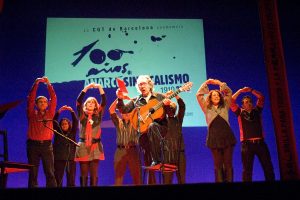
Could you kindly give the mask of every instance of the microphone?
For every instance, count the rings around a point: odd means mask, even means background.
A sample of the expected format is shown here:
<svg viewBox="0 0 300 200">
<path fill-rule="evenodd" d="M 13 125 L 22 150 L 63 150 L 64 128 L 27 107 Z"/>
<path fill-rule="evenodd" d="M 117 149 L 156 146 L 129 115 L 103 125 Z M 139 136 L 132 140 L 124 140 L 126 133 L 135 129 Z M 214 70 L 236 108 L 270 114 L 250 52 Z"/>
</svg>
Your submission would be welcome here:
<svg viewBox="0 0 300 200">
<path fill-rule="evenodd" d="M 53 121 L 53 119 L 44 119 L 40 120 L 37 120 L 37 122 L 43 122 L 44 123 L 49 121 Z"/>
</svg>

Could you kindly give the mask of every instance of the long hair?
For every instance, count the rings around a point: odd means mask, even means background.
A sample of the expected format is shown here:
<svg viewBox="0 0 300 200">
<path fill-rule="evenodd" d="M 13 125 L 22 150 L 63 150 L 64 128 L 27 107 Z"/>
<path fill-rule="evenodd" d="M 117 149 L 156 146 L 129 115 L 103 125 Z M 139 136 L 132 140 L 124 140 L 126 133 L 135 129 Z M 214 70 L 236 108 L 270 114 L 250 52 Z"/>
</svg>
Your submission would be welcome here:
<svg viewBox="0 0 300 200">
<path fill-rule="evenodd" d="M 69 126 L 67 131 L 69 132 L 72 128 L 72 124 L 70 120 L 67 118 L 62 118 L 59 123 L 59 126 L 62 127 L 62 123 L 64 120 L 67 121 L 67 122 Z"/>
<path fill-rule="evenodd" d="M 223 95 L 219 90 L 210 90 L 210 91 L 206 99 L 207 107 L 210 108 L 211 108 L 213 104 L 211 98 L 212 98 L 212 94 L 213 92 L 217 92 L 219 94 L 220 100 L 218 104 L 219 107 L 223 108 L 225 105 L 225 103 Z"/>
<path fill-rule="evenodd" d="M 88 112 L 86 108 L 87 102 L 91 101 L 95 103 L 95 107 L 93 113 L 96 114 L 99 112 L 100 105 L 99 104 L 96 98 L 94 97 L 88 97 L 84 103 L 83 106 L 83 110 L 85 113 Z"/>
</svg>

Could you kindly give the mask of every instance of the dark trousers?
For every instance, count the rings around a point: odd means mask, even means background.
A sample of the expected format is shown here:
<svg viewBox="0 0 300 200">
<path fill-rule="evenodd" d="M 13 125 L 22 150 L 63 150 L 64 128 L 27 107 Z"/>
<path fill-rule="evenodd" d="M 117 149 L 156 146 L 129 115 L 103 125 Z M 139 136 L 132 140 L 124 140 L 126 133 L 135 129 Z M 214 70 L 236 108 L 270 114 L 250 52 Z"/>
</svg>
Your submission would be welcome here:
<svg viewBox="0 0 300 200">
<path fill-rule="evenodd" d="M 243 167 L 243 169 L 242 180 L 246 182 L 252 182 L 253 165 L 255 156 L 257 156 L 262 167 L 264 172 L 265 178 L 265 180 L 270 181 L 276 180 L 275 179 L 274 169 L 273 167 L 269 150 L 265 142 L 262 139 L 262 141 L 254 143 L 248 142 L 249 141 L 245 142 L 242 143 L 241 152 Z"/>
<path fill-rule="evenodd" d="M 46 178 L 46 187 L 55 187 L 57 186 L 56 181 L 54 174 L 54 161 L 53 148 L 51 140 L 42 142 L 33 140 L 27 140 L 27 153 L 28 163 L 34 165 L 34 167 L 30 169 L 29 174 L 28 187 L 30 188 L 34 187 L 38 187 L 38 173 L 39 169 L 40 161 L 42 161 L 44 173 Z"/>
<path fill-rule="evenodd" d="M 214 162 L 215 178 L 215 182 L 232 182 L 233 180 L 233 168 L 232 164 L 233 152 L 234 146 L 227 146 L 229 147 L 221 148 L 211 148 L 211 150 L 213 157 Z"/>
<path fill-rule="evenodd" d="M 159 163 L 163 161 L 162 158 L 163 160 L 162 153 L 163 154 L 162 150 L 163 146 L 161 145 L 167 145 L 162 142 L 164 142 L 164 138 L 167 132 L 167 127 L 165 126 L 163 126 L 155 122 L 154 122 L 150 124 L 149 127 L 147 135 L 149 139 L 150 147 L 150 151 L 152 159 L 153 162 Z"/>
<path fill-rule="evenodd" d="M 150 144 L 149 139 L 147 135 L 148 134 L 142 134 L 140 138 L 139 139 L 139 143 L 142 154 L 143 155 L 140 155 L 141 160 L 143 160 L 145 166 L 150 166 L 152 162 L 152 159 L 150 149 Z M 149 171 L 149 176 L 147 185 L 148 184 L 155 184 L 156 182 L 156 180 L 155 175 L 153 171 Z"/>
<path fill-rule="evenodd" d="M 181 152 L 180 152 L 178 164 L 177 163 L 178 170 L 174 173 L 176 173 L 177 182 L 180 184 L 182 184 L 186 183 L 186 159 L 184 151 L 183 151 Z M 163 174 L 163 183 L 166 184 L 172 184 L 173 182 L 173 180 L 174 172 L 167 172 Z"/>
<path fill-rule="evenodd" d="M 139 142 L 142 150 L 144 154 L 144 162 L 146 166 L 150 166 L 153 162 L 158 163 L 162 162 L 162 146 L 163 139 L 165 136 L 167 132 L 167 127 L 163 126 L 156 122 L 154 122 L 149 125 L 147 133 L 142 135 L 140 138 Z M 153 171 L 149 171 L 148 185 L 149 184 L 155 184 L 156 180 L 155 175 Z"/>
<path fill-rule="evenodd" d="M 121 185 L 123 184 L 123 180 L 126 170 L 127 166 L 128 166 L 133 182 L 133 184 L 138 185 L 142 184 L 141 183 L 141 164 L 139 156 L 139 152 L 136 146 L 128 149 L 122 148 L 117 148 L 115 152 L 114 159 L 115 182 L 115 185 Z"/>
<path fill-rule="evenodd" d="M 75 161 L 71 160 L 70 161 L 64 160 L 55 160 L 54 162 L 55 172 L 55 176 L 57 184 L 58 187 L 62 187 L 63 183 L 64 172 L 66 172 L 67 186 L 70 187 L 71 187 L 75 186 L 75 179 L 76 169 L 76 165 Z"/>
</svg>

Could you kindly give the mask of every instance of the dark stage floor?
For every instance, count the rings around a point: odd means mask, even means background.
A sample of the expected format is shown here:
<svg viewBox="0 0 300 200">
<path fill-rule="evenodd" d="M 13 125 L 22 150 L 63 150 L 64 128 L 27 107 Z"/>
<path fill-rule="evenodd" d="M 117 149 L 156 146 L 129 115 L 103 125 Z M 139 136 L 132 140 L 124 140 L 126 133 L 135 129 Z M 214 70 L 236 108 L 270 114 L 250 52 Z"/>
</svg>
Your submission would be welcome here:
<svg viewBox="0 0 300 200">
<path fill-rule="evenodd" d="M 294 199 L 299 196 L 300 186 L 300 181 L 278 181 L 274 182 L 264 182 L 242 183 L 228 183 L 224 184 L 208 183 L 195 184 L 173 185 L 159 185 L 137 186 L 122 186 L 118 187 L 114 186 L 89 187 L 83 188 L 78 187 L 70 188 L 55 188 L 15 189 L 4 189 L 0 190 L 0 200 L 9 199 L 38 199 L 36 200 L 45 199 L 71 199 L 73 200 L 78 199 L 97 198 L 101 199 L 105 198 L 136 199 L 148 199 L 150 198 L 154 200 L 163 199 L 176 199 L 180 198 L 189 199 L 193 198 L 202 199 L 237 199 L 242 200 L 249 199 L 253 200 L 260 199 Z"/>
</svg>

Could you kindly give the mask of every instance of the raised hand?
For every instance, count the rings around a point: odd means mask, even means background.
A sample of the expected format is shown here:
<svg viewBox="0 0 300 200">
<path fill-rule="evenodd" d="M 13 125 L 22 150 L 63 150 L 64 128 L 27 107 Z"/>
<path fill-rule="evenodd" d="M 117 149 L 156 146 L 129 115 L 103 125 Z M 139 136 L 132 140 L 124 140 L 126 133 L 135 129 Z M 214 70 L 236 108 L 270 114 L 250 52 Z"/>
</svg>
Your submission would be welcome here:
<svg viewBox="0 0 300 200">
<path fill-rule="evenodd" d="M 99 84 L 96 84 L 95 82 L 94 87 L 95 88 L 101 89 L 103 87 Z"/>
<path fill-rule="evenodd" d="M 242 92 L 249 92 L 253 89 L 249 87 L 244 87 L 243 89 L 242 87 Z"/>
<path fill-rule="evenodd" d="M 60 113 L 62 111 L 67 110 L 72 112 L 73 111 L 72 107 L 65 105 L 61 107 L 58 111 Z"/>
<path fill-rule="evenodd" d="M 175 92 L 171 90 L 167 92 L 166 92 L 165 96 L 168 98 L 170 96 Z"/>
<path fill-rule="evenodd" d="M 163 100 L 163 104 L 165 105 L 169 105 L 173 102 L 169 99 L 167 98 Z"/>
<path fill-rule="evenodd" d="M 50 85 L 50 83 L 49 79 L 45 76 L 43 78 L 45 84 Z"/>
<path fill-rule="evenodd" d="M 222 82 L 220 80 L 216 79 L 207 79 L 206 81 L 206 85 L 207 84 L 220 85 Z"/>
<path fill-rule="evenodd" d="M 122 91 L 118 88 L 116 92 L 116 94 L 117 98 L 122 99 L 124 99 L 124 96 Z"/>
<path fill-rule="evenodd" d="M 45 82 L 44 78 L 37 78 L 35 81 L 36 84 Z"/>
</svg>

